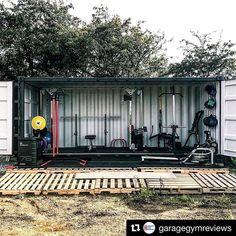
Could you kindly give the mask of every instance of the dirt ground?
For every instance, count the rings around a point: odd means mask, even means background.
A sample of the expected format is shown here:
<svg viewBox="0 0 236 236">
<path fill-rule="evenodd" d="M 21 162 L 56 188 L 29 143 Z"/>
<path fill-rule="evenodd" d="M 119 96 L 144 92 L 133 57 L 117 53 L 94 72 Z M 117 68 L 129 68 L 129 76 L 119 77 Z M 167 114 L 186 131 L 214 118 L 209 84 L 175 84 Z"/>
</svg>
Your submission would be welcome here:
<svg viewBox="0 0 236 236">
<path fill-rule="evenodd" d="M 0 235 L 17 236 L 36 236 L 58 235 L 101 236 L 121 236 L 125 235 L 125 225 L 127 219 L 236 219 L 236 196 L 217 195 L 205 196 L 153 196 L 151 200 L 145 195 L 103 195 L 93 196 L 87 195 L 65 196 L 50 195 L 46 196 L 34 196 L 22 195 L 10 197 L 0 196 Z"/>
</svg>

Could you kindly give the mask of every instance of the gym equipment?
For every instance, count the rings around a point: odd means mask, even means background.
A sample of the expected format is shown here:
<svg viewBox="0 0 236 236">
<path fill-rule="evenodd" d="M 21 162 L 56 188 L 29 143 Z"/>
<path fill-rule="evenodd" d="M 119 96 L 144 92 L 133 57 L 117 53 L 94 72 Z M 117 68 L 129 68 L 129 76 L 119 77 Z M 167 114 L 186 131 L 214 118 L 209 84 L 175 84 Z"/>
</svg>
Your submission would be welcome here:
<svg viewBox="0 0 236 236">
<path fill-rule="evenodd" d="M 204 164 L 209 163 L 209 157 L 210 159 L 210 164 L 213 165 L 214 163 L 214 153 L 215 155 L 218 151 L 218 145 L 214 138 L 211 137 L 211 132 L 209 131 L 204 131 L 206 138 L 205 143 L 198 146 L 198 147 L 191 151 L 191 152 L 185 159 L 181 161 L 181 164 L 185 164 L 189 161 L 190 161 L 190 165 L 192 163 Z"/>
<path fill-rule="evenodd" d="M 211 96 L 215 97 L 217 93 L 217 91 L 215 85 L 208 85 L 205 87 L 205 91 Z"/>
<path fill-rule="evenodd" d="M 218 121 L 216 117 L 216 116 L 211 114 L 210 116 L 204 118 L 203 121 L 204 125 L 208 126 L 209 127 L 216 127 L 218 123 Z"/>
<path fill-rule="evenodd" d="M 129 115 L 128 120 L 129 124 L 128 125 L 129 129 L 129 133 L 128 142 L 129 147 L 131 147 L 132 141 L 132 130 L 133 132 L 132 125 L 132 96 L 136 90 L 137 89 L 126 89 L 124 90 L 128 93 L 124 95 L 124 101 L 128 101 Z"/>
<path fill-rule="evenodd" d="M 26 165 L 37 165 L 37 158 L 40 150 L 38 148 L 38 142 L 37 138 L 22 138 L 20 139 L 19 140 L 18 160 L 18 164 L 17 165 L 25 166 Z"/>
<path fill-rule="evenodd" d="M 212 150 L 213 149 L 201 147 L 199 147 L 195 149 L 191 151 L 191 152 L 182 162 L 181 160 L 181 164 L 186 164 L 188 160 L 191 163 L 197 163 L 201 164 L 204 163 L 208 163 L 209 161 L 209 156 L 210 158 L 210 164 L 213 165 L 214 163 L 214 154 Z"/>
<path fill-rule="evenodd" d="M 200 111 L 198 111 L 195 115 L 194 122 L 193 120 L 192 128 L 187 132 L 189 133 L 186 141 L 184 145 L 186 147 L 189 140 L 192 135 L 194 135 L 196 140 L 196 144 L 199 145 L 200 143 L 199 127 L 199 122 L 204 113 L 204 111 L 202 110 Z"/>
<path fill-rule="evenodd" d="M 108 135 L 107 126 L 107 114 L 105 114 L 104 117 L 104 145 L 106 148 L 107 144 L 107 133 Z"/>
<path fill-rule="evenodd" d="M 75 130 L 74 134 L 75 138 L 75 147 L 78 147 L 78 139 L 77 141 L 78 135 L 78 128 L 76 127 L 78 127 L 77 123 L 78 121 L 78 117 L 76 113 L 75 115 Z"/>
<path fill-rule="evenodd" d="M 127 147 L 127 141 L 124 139 L 118 138 L 120 139 L 113 139 L 110 144 L 110 147 L 115 147 L 115 143 L 120 142 L 122 145 L 122 147 Z"/>
<path fill-rule="evenodd" d="M 51 146 L 52 141 L 52 137 L 50 132 L 48 130 L 46 134 L 44 137 L 44 138 L 49 146 L 49 143 Z"/>
<path fill-rule="evenodd" d="M 33 133 L 34 137 L 43 137 L 41 138 L 45 137 L 46 133 L 47 135 L 47 128 L 46 127 L 42 130 L 37 130 L 33 129 Z"/>
<path fill-rule="evenodd" d="M 81 164 L 79 165 L 85 166 L 87 164 L 87 160 L 81 159 L 80 159 L 79 163 Z"/>
<path fill-rule="evenodd" d="M 216 102 L 215 98 L 209 98 L 204 104 L 205 108 L 210 109 L 212 109 L 216 107 Z"/>
<path fill-rule="evenodd" d="M 136 129 L 135 130 L 132 124 L 132 132 L 131 136 L 132 144 L 134 144 L 134 147 L 132 147 L 133 150 L 138 149 L 136 150 L 140 151 L 144 149 L 144 133 L 147 132 L 147 127 L 144 126 L 144 127 Z"/>
<path fill-rule="evenodd" d="M 49 88 L 51 89 L 46 89 L 46 90 L 49 94 L 51 98 L 51 126 L 52 144 L 52 152 L 54 158 L 55 156 L 55 155 L 59 153 L 59 97 L 63 95 L 64 95 L 64 91 L 60 88 Z"/>
<path fill-rule="evenodd" d="M 36 116 L 32 119 L 31 123 L 31 127 L 32 125 L 33 130 L 40 130 L 40 131 L 45 129 L 46 127 L 46 123 L 47 125 L 45 118 L 41 116 Z"/>
<path fill-rule="evenodd" d="M 180 93 L 176 93 L 175 91 L 175 87 L 173 86 L 170 88 L 171 92 L 169 93 L 163 93 L 158 96 L 161 97 L 164 95 L 172 95 L 172 125 L 168 126 L 163 126 L 163 128 L 171 128 L 172 130 L 172 131 L 171 135 L 168 135 L 164 138 L 167 138 L 169 140 L 168 143 L 168 147 L 171 151 L 175 152 L 176 150 L 176 139 L 179 139 L 179 136 L 177 134 L 177 128 L 185 128 L 184 126 L 180 126 L 176 125 L 176 117 L 175 113 L 176 107 L 176 95 L 179 95 L 182 99 L 183 95 Z"/>
<path fill-rule="evenodd" d="M 171 138 L 172 137 L 171 134 L 169 134 L 162 132 L 162 111 L 160 108 L 159 112 L 160 116 L 159 114 L 159 125 L 158 123 L 159 129 L 159 133 L 154 135 L 152 135 L 153 131 L 153 127 L 152 125 L 151 137 L 150 135 L 149 139 L 152 139 L 157 137 L 157 147 L 160 148 L 160 142 L 162 138 L 163 140 L 165 150 L 166 149 L 168 149 L 169 141 Z"/>
<path fill-rule="evenodd" d="M 178 161 L 180 160 L 176 157 L 167 157 L 169 156 L 166 157 L 162 156 L 164 157 L 160 156 L 142 156 L 141 158 L 142 162 L 146 160 L 166 160 L 171 161 L 169 160 L 174 161 Z"/>
<path fill-rule="evenodd" d="M 94 146 L 93 145 L 93 140 L 95 140 L 96 136 L 97 135 L 87 135 L 86 134 L 85 139 L 88 139 L 89 140 L 89 144 L 88 149 L 90 152 L 92 150 Z"/>
<path fill-rule="evenodd" d="M 59 109 L 58 111 L 59 105 L 59 96 L 57 94 L 53 94 L 51 97 L 51 111 L 52 129 L 52 149 L 53 157 L 55 157 L 55 155 L 59 153 L 59 134 L 58 136 L 59 128 Z"/>
<path fill-rule="evenodd" d="M 211 149 L 215 155 L 218 151 L 218 145 L 216 141 L 211 135 L 211 131 L 204 131 L 204 133 L 206 136 L 205 143 L 199 146 L 204 147 Z"/>
</svg>

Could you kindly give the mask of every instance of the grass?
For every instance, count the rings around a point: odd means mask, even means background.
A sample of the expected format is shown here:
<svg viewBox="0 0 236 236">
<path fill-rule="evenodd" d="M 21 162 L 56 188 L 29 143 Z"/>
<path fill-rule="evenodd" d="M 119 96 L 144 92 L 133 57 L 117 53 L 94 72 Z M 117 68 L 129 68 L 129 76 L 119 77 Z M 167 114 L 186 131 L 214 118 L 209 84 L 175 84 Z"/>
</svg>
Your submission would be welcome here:
<svg viewBox="0 0 236 236">
<path fill-rule="evenodd" d="M 232 201 L 231 199 L 232 198 L 228 195 L 223 194 L 217 195 L 176 195 L 172 196 L 160 195 L 159 196 L 157 191 L 150 189 L 144 188 L 139 192 L 129 194 L 124 197 L 124 201 L 129 205 L 131 205 L 135 206 L 135 205 L 155 203 L 159 205 L 178 207 L 182 206 L 183 207 L 191 207 L 214 208 L 230 208 L 233 200 L 233 204 L 236 200 L 234 197 Z"/>
<path fill-rule="evenodd" d="M 155 190 L 146 188 L 141 188 L 140 191 L 129 194 L 124 197 L 125 202 L 129 204 L 140 204 L 149 203 L 155 200 L 158 196 L 157 192 Z"/>
</svg>

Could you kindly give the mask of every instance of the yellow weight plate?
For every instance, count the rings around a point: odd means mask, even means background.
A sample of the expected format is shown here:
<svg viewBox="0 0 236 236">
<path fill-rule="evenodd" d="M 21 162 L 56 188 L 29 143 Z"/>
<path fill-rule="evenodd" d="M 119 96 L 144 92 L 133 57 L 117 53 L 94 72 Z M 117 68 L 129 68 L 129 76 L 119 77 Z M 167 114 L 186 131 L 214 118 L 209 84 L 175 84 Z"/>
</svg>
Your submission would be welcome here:
<svg viewBox="0 0 236 236">
<path fill-rule="evenodd" d="M 43 130 L 46 126 L 46 121 L 44 117 L 40 116 L 35 116 L 32 120 L 31 124 L 33 129 L 36 130 Z"/>
</svg>

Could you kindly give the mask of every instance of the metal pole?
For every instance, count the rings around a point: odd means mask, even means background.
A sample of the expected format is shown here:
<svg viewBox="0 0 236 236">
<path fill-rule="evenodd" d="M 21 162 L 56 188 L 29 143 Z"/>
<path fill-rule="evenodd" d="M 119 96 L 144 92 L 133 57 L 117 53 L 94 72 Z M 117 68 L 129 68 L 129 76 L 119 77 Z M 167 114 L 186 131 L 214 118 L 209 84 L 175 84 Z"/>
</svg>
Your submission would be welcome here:
<svg viewBox="0 0 236 236">
<path fill-rule="evenodd" d="M 141 89 L 140 94 L 140 122 L 142 129 L 144 126 L 144 119 L 143 104 L 143 89 Z"/>
<path fill-rule="evenodd" d="M 77 121 L 78 117 L 76 113 L 75 116 L 75 131 L 74 136 L 75 134 L 75 147 L 78 147 L 78 143 L 77 139 L 78 135 L 78 124 L 77 126 L 78 119 Z"/>
<path fill-rule="evenodd" d="M 107 114 L 105 114 L 104 117 L 104 139 L 105 137 L 104 143 L 105 148 L 107 145 L 107 132 L 108 134 L 107 127 Z"/>
<path fill-rule="evenodd" d="M 132 128 L 132 100 L 130 100 L 129 103 L 129 142 L 128 143 L 130 148 L 132 142 L 131 138 Z"/>
<path fill-rule="evenodd" d="M 173 117 L 172 124 L 175 125 L 176 123 L 176 116 L 175 112 L 176 108 L 176 105 L 175 100 L 176 102 L 175 97 L 175 89 L 173 85 L 172 90 L 172 109 Z"/>
</svg>

